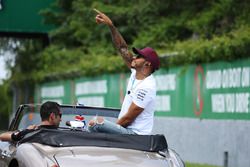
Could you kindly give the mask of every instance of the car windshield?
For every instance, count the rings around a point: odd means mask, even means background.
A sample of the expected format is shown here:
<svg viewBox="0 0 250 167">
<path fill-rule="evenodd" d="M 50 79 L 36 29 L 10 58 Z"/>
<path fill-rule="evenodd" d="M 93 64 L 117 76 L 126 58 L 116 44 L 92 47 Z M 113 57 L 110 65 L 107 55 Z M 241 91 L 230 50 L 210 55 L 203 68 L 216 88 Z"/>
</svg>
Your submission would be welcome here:
<svg viewBox="0 0 250 167">
<path fill-rule="evenodd" d="M 62 120 L 60 124 L 60 127 L 68 127 L 66 124 L 67 121 L 73 121 L 75 120 L 75 116 L 80 115 L 84 117 L 85 124 L 89 122 L 88 121 L 96 116 L 102 116 L 106 119 L 110 121 L 115 122 L 117 118 L 119 113 L 119 109 L 101 108 L 95 107 L 79 106 L 61 105 L 60 107 L 62 114 Z M 42 105 L 23 105 L 20 110 L 16 115 L 16 120 L 15 124 L 16 129 L 24 129 L 28 127 L 30 125 L 39 125 L 41 121 L 40 116 L 40 106 Z"/>
</svg>

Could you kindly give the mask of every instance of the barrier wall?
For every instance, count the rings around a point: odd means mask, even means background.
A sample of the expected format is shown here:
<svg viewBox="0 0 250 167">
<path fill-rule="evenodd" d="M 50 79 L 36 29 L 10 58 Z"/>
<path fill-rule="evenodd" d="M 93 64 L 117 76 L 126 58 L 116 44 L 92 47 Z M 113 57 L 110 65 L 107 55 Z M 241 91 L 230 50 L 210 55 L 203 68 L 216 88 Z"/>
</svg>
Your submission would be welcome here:
<svg viewBox="0 0 250 167">
<path fill-rule="evenodd" d="M 157 82 L 157 107 L 156 116 L 163 116 L 186 117 L 205 119 L 225 119 L 250 120 L 250 58 L 232 63 L 221 62 L 210 64 L 206 64 L 195 66 L 193 65 L 184 67 L 172 68 L 168 70 L 161 69 L 154 74 Z M 103 106 L 119 108 L 123 100 L 124 95 L 126 92 L 126 85 L 129 74 L 109 74 L 111 75 L 106 75 L 91 77 L 84 77 L 71 80 L 58 81 L 46 83 L 37 86 L 36 93 L 36 102 L 42 102 L 48 100 L 55 100 L 61 103 L 74 104 L 78 102 L 85 105 Z"/>
<path fill-rule="evenodd" d="M 228 159 L 228 167 L 243 167 L 250 166 L 250 160 L 248 156 L 250 153 L 250 90 L 250 58 L 233 62 L 218 62 L 210 64 L 194 65 L 172 68 L 168 70 L 162 69 L 156 72 L 155 76 L 157 83 L 157 108 L 155 114 L 155 124 L 153 133 L 161 133 L 165 134 L 171 147 L 181 154 L 185 161 L 211 164 L 221 166 L 223 165 L 225 158 Z M 47 100 L 52 100 L 66 104 L 78 104 L 109 107 L 120 108 L 126 89 L 129 74 L 114 74 L 91 77 L 82 77 L 69 80 L 49 82 L 36 86 L 36 102 L 43 102 Z"/>
</svg>

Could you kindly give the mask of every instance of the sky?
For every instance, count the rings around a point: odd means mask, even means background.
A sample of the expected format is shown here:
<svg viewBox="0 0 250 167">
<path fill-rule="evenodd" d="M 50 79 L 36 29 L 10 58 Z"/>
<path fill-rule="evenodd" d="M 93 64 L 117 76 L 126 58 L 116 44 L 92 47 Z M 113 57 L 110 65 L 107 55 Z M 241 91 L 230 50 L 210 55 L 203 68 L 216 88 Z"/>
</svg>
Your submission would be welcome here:
<svg viewBox="0 0 250 167">
<path fill-rule="evenodd" d="M 1 55 L 0 58 L 0 80 L 5 79 L 7 76 L 7 72 L 5 68 L 5 64 L 4 59 Z"/>
</svg>

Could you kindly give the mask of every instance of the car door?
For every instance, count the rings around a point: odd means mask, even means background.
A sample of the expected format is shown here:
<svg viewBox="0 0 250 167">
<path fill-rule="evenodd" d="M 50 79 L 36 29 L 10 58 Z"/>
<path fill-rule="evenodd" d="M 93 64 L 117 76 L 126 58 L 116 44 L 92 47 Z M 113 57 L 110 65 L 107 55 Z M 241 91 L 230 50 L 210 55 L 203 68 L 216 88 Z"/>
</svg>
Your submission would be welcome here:
<svg viewBox="0 0 250 167">
<path fill-rule="evenodd" d="M 11 142 L 0 141 L 0 167 L 6 167 L 10 164 L 9 163 L 13 157 L 13 153 L 15 152 L 16 148 L 16 144 L 15 144 Z"/>
</svg>

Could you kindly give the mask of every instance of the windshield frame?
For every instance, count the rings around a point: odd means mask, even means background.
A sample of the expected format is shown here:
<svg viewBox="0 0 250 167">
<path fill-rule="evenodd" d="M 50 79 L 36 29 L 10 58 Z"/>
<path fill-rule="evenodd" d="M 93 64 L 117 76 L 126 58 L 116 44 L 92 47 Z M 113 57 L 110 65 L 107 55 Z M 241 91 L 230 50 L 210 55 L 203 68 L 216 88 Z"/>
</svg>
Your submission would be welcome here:
<svg viewBox="0 0 250 167">
<path fill-rule="evenodd" d="M 121 110 L 116 108 L 96 107 L 87 106 L 79 105 L 81 106 L 75 105 L 60 105 L 60 109 L 62 113 L 63 116 L 71 114 L 72 115 L 81 115 L 86 116 L 84 115 L 91 116 L 100 116 L 112 118 L 118 118 L 118 116 L 120 111 Z M 30 111 L 30 113 L 34 113 L 39 114 L 39 111 L 41 104 L 24 104 L 19 106 L 14 116 L 8 129 L 9 131 L 13 131 L 18 130 L 20 122 L 25 114 L 26 111 Z"/>
</svg>

